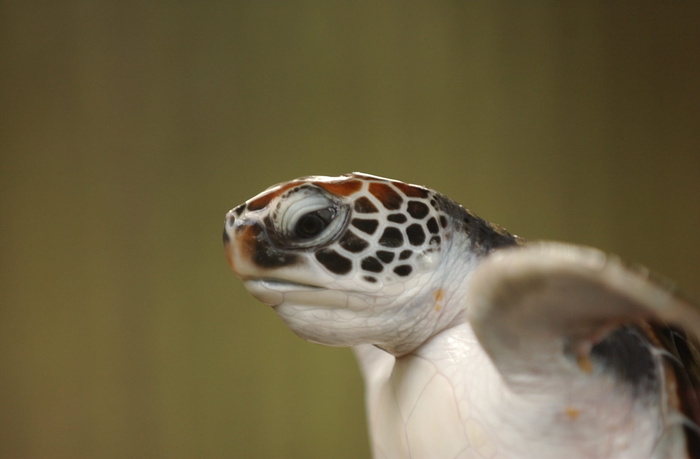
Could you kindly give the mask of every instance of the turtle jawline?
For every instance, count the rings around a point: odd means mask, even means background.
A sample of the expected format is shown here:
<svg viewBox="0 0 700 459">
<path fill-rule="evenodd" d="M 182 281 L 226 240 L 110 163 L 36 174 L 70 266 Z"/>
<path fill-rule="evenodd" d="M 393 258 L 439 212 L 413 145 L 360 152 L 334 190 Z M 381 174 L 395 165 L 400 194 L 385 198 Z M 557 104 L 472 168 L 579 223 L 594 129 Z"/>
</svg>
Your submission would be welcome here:
<svg viewBox="0 0 700 459">
<path fill-rule="evenodd" d="M 269 278 L 259 278 L 255 279 L 250 279 L 246 282 L 253 282 L 259 285 L 274 291 L 311 290 L 322 290 L 323 288 L 318 286 L 277 279 Z"/>
</svg>

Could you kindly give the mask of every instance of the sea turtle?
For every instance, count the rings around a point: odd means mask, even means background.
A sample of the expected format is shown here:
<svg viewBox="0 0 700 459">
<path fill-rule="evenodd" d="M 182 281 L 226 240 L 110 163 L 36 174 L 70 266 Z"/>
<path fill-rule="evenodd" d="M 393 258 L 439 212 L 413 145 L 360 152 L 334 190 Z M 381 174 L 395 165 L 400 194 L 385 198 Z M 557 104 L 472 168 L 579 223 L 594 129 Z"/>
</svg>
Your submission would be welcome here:
<svg viewBox="0 0 700 459">
<path fill-rule="evenodd" d="M 428 188 L 361 173 L 337 177 L 309 176 L 274 186 L 231 210 L 225 218 L 224 240 L 229 264 L 255 298 L 272 307 L 293 331 L 306 340 L 332 346 L 353 346 L 364 377 L 371 445 L 375 458 L 665 458 L 700 457 L 700 360 L 696 341 L 700 333 L 700 310 L 665 282 L 652 278 L 646 269 L 623 264 L 618 258 L 590 248 L 551 242 L 530 243 L 480 218 L 443 195 Z"/>
</svg>

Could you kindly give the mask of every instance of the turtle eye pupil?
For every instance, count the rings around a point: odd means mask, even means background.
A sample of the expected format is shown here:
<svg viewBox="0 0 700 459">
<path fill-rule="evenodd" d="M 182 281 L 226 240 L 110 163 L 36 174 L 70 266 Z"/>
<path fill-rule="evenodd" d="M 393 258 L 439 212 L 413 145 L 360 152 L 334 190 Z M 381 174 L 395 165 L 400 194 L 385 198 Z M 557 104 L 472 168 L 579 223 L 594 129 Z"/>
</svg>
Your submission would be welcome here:
<svg viewBox="0 0 700 459">
<path fill-rule="evenodd" d="M 304 239 L 313 237 L 318 235 L 327 227 L 328 223 L 320 214 L 320 212 L 312 212 L 304 215 L 300 218 L 295 227 L 295 234 L 300 238 Z"/>
</svg>

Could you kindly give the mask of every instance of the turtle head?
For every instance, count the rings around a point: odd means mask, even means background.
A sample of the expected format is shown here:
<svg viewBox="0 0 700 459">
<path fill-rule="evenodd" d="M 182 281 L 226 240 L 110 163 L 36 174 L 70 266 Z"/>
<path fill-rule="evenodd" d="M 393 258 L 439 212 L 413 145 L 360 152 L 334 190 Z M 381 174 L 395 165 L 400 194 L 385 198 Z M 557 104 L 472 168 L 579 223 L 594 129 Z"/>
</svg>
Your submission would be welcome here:
<svg viewBox="0 0 700 459">
<path fill-rule="evenodd" d="M 295 333 L 308 340 L 328 345 L 349 346 L 364 343 L 374 344 L 396 355 L 409 352 L 443 329 L 464 318 L 462 302 L 464 282 L 470 271 L 469 243 L 463 219 L 454 219 L 466 211 L 438 193 L 423 187 L 364 174 L 355 173 L 337 177 L 314 176 L 301 178 L 271 187 L 228 212 L 225 223 L 224 240 L 228 262 L 253 296 L 272 307 Z"/>
</svg>

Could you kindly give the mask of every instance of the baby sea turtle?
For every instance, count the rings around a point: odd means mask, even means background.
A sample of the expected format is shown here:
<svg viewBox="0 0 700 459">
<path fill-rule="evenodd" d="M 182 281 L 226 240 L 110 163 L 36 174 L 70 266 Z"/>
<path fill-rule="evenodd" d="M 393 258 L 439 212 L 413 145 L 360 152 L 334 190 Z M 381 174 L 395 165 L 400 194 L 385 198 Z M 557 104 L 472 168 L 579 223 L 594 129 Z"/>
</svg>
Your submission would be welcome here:
<svg viewBox="0 0 700 459">
<path fill-rule="evenodd" d="M 598 250 L 559 243 L 530 243 L 480 218 L 440 193 L 423 187 L 356 172 L 340 177 L 311 176 L 276 185 L 231 210 L 226 216 L 224 238 L 228 262 L 254 297 L 271 307 L 303 339 L 332 346 L 353 346 L 364 377 L 371 445 L 375 458 L 663 458 L 700 457 L 700 355 L 697 344 L 700 333 L 700 309 L 643 268 L 630 266 Z"/>
</svg>

